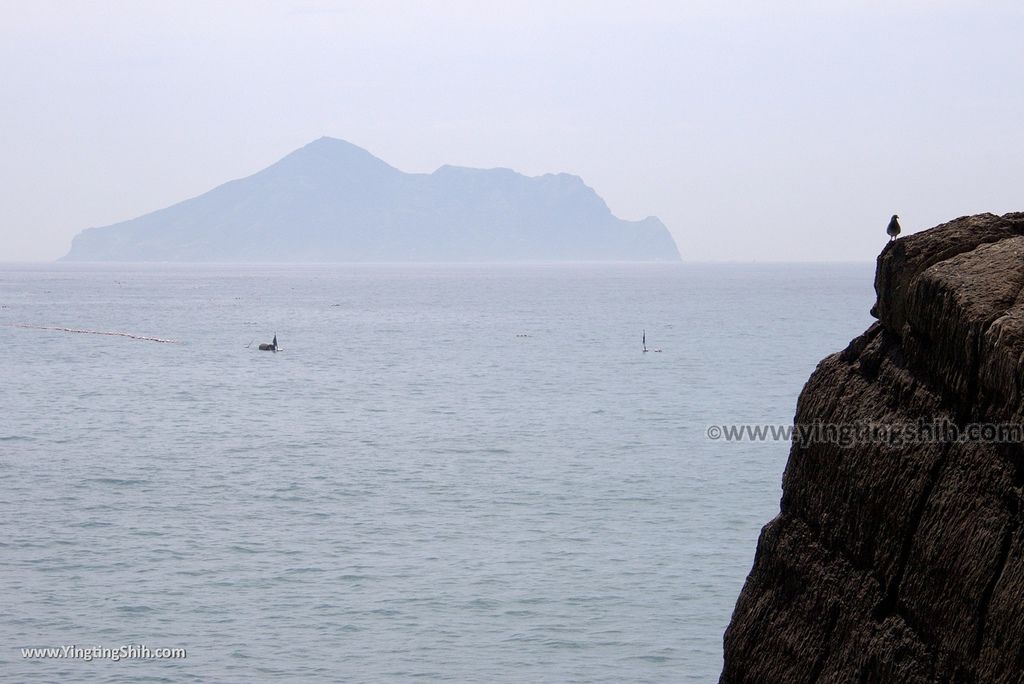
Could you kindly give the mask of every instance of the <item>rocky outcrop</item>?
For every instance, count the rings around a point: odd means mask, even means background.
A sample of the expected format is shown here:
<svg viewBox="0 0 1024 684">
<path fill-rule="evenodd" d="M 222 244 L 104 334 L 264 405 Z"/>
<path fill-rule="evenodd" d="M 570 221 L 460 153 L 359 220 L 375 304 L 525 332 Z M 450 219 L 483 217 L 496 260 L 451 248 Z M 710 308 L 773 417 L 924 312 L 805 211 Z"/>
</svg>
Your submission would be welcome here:
<svg viewBox="0 0 1024 684">
<path fill-rule="evenodd" d="M 821 361 L 799 396 L 795 424 L 918 425 L 923 439 L 866 438 L 846 447 L 826 439 L 793 445 L 785 473 L 779 515 L 763 528 L 752 568 L 726 632 L 722 683 L 879 682 L 1024 682 L 1024 449 L 1020 443 L 999 443 L 988 433 L 959 439 L 972 423 L 1024 424 L 1024 213 L 965 217 L 888 244 L 877 260 L 875 317 L 879 320 L 844 350 Z M 952 428 L 930 436 L 923 426 L 939 424 Z"/>
</svg>

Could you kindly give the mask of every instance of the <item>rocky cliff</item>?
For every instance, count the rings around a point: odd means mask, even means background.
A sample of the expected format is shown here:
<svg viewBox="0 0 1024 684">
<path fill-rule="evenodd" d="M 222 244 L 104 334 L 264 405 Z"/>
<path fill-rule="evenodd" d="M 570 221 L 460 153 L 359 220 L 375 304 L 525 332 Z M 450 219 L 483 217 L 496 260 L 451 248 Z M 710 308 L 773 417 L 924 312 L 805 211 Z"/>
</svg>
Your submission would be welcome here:
<svg viewBox="0 0 1024 684">
<path fill-rule="evenodd" d="M 725 660 L 721 683 L 880 682 L 1024 682 L 1024 449 L 1020 443 L 997 443 L 989 432 L 963 437 L 969 425 L 983 423 L 1021 424 L 1024 413 L 1024 213 L 964 217 L 886 245 L 877 262 L 875 315 L 879 320 L 841 352 L 825 358 L 817 367 L 799 397 L 795 424 L 894 425 L 944 425 L 942 429 L 910 439 L 870 438 L 845 447 L 823 438 L 807 445 L 793 444 L 784 477 L 780 514 L 762 530 L 753 566 L 725 635 Z"/>
</svg>

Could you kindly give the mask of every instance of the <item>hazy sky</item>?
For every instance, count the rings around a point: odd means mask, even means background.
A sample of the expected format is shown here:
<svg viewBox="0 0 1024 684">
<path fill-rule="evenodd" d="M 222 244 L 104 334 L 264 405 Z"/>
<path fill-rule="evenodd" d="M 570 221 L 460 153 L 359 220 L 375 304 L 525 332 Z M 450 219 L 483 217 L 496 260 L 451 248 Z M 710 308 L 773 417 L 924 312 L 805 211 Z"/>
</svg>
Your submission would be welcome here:
<svg viewBox="0 0 1024 684">
<path fill-rule="evenodd" d="M 350 140 L 406 172 L 429 172 L 443 164 L 512 168 L 529 175 L 565 171 L 581 175 L 623 219 L 657 215 L 669 226 L 686 260 L 868 260 L 878 254 L 890 214 L 898 212 L 908 232 L 968 213 L 1024 210 L 1024 3 L 964 1 L 818 2 L 514 2 L 168 1 L 63 2 L 0 0 L 0 261 L 47 260 L 64 255 L 78 230 L 138 216 L 256 171 L 322 134 Z"/>
</svg>

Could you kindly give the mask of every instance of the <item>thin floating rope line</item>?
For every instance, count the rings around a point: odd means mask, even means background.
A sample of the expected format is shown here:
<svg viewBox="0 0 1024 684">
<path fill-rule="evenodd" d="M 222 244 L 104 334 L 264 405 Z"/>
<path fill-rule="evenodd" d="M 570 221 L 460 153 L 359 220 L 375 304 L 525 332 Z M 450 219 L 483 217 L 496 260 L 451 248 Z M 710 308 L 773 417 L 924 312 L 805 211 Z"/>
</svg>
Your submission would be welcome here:
<svg viewBox="0 0 1024 684">
<path fill-rule="evenodd" d="M 137 340 L 171 344 L 180 344 L 178 340 L 165 339 L 156 337 L 140 335 L 125 332 L 109 331 L 99 331 L 73 328 L 16 323 L 8 326 L 17 328 L 56 331 L 70 333 L 104 335 L 124 337 Z"/>
</svg>

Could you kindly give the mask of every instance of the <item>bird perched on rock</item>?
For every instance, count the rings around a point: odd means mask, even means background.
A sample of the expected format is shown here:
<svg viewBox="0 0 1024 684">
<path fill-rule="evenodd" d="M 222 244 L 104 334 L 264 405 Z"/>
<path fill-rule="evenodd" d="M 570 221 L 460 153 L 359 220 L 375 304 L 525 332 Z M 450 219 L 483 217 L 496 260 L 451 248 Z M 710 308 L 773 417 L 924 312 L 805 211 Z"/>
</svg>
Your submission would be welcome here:
<svg viewBox="0 0 1024 684">
<path fill-rule="evenodd" d="M 898 220 L 899 216 L 894 214 L 891 218 L 886 230 L 891 239 L 890 241 L 895 240 L 902 230 Z"/>
</svg>

